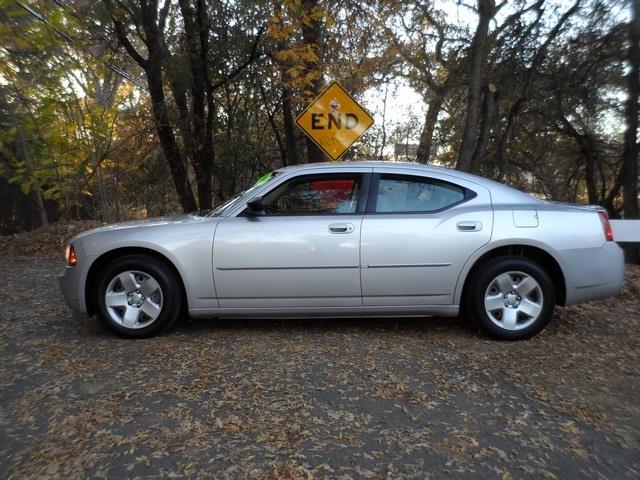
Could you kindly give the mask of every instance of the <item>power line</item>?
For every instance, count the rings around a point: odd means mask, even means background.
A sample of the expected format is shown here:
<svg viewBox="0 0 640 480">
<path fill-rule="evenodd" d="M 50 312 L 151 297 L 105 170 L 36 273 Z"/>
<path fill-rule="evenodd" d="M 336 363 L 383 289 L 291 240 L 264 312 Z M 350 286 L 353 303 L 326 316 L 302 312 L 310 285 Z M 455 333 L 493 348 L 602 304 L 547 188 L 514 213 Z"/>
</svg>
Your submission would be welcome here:
<svg viewBox="0 0 640 480">
<path fill-rule="evenodd" d="M 147 90 L 147 86 L 126 71 L 110 62 L 103 60 L 100 55 L 99 55 L 89 47 L 79 47 L 85 52 L 102 63 L 117 74 L 133 83 L 143 90 Z M 65 40 L 70 43 L 74 43 L 75 39 L 63 31 L 54 26 L 44 17 L 39 13 L 28 6 L 16 0 L 15 3 L 34 17 L 46 25 Z"/>
<path fill-rule="evenodd" d="M 112 41 L 104 35 L 94 26 L 88 24 L 88 27 L 92 33 L 105 42 L 111 49 L 113 51 L 117 53 L 122 53 L 130 60 L 137 64 L 137 63 L 126 50 L 121 52 L 116 48 L 112 46 Z M 83 20 L 79 14 L 72 9 L 69 9 L 68 5 L 64 2 L 60 0 L 50 0 L 55 4 L 62 9 L 66 11 L 71 15 L 78 21 L 83 22 Z"/>
</svg>

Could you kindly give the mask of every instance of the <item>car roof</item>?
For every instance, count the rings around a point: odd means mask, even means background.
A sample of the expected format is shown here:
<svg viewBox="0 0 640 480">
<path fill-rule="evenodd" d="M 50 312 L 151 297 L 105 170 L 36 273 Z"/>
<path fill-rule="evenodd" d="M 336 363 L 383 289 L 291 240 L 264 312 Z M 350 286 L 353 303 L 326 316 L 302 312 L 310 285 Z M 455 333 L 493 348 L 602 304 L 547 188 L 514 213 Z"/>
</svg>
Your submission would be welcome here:
<svg viewBox="0 0 640 480">
<path fill-rule="evenodd" d="M 425 172 L 439 173 L 449 175 L 481 185 L 488 189 L 492 192 L 493 201 L 501 203 L 540 203 L 539 200 L 523 192 L 496 181 L 451 168 L 429 164 L 423 164 L 415 162 L 379 161 L 374 161 L 368 160 L 366 161 L 342 162 L 343 161 L 301 164 L 284 167 L 276 171 L 281 172 L 286 172 L 303 171 L 309 169 L 338 169 L 352 167 L 381 167 L 397 169 L 398 171 L 407 170 L 421 170 Z"/>
<path fill-rule="evenodd" d="M 415 162 L 383 161 L 374 161 L 368 160 L 366 161 L 347 161 L 325 162 L 300 164 L 284 167 L 277 170 L 280 172 L 286 172 L 309 169 L 325 168 L 330 169 L 336 169 L 352 167 L 379 167 L 403 169 L 421 170 L 452 175 L 465 179 L 479 183 L 479 181 L 491 181 L 484 178 L 454 169 L 446 167 L 429 164 L 423 164 Z M 498 185 L 503 185 L 496 182 L 492 182 Z"/>
</svg>

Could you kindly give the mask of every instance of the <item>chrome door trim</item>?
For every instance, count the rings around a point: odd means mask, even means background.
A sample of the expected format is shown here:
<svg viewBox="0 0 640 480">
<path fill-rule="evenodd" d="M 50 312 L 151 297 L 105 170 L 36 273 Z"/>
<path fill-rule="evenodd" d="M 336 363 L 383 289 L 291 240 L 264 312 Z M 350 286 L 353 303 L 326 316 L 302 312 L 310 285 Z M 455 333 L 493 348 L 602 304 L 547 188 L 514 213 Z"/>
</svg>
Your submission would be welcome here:
<svg viewBox="0 0 640 480">
<path fill-rule="evenodd" d="M 423 267 L 446 267 L 451 265 L 451 263 L 418 263 L 414 264 L 368 264 L 366 268 L 402 268 Z"/>
<path fill-rule="evenodd" d="M 227 271 L 237 271 L 260 270 L 294 270 L 317 269 L 354 269 L 359 268 L 359 265 L 324 265 L 322 266 L 294 266 L 296 267 L 288 266 L 283 267 L 281 266 L 255 267 L 216 267 L 216 270 Z"/>
</svg>

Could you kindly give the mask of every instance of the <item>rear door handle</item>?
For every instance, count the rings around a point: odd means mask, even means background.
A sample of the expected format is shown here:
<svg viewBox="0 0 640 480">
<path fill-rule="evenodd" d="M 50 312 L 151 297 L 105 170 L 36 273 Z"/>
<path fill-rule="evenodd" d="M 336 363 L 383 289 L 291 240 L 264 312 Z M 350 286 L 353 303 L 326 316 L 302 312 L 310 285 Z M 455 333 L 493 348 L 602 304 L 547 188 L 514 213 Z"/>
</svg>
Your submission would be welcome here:
<svg viewBox="0 0 640 480">
<path fill-rule="evenodd" d="M 481 222 L 473 221 L 463 221 L 465 222 L 461 222 L 457 223 L 457 229 L 462 232 L 467 232 L 480 231 L 482 228 L 482 224 Z"/>
<path fill-rule="evenodd" d="M 352 233 L 354 230 L 354 226 L 353 224 L 345 223 L 336 223 L 334 224 L 330 224 L 329 227 L 329 232 L 335 234 L 345 234 Z"/>
</svg>

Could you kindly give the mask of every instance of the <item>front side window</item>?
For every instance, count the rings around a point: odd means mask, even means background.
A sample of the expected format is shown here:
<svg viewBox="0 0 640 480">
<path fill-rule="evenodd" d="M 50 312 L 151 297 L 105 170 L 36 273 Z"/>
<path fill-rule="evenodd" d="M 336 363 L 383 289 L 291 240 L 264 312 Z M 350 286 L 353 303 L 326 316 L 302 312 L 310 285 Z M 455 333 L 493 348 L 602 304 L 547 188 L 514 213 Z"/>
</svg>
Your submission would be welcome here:
<svg viewBox="0 0 640 480">
<path fill-rule="evenodd" d="M 465 191 L 463 187 L 439 180 L 421 177 L 394 175 L 382 174 L 379 179 L 376 197 L 376 204 L 375 213 L 390 213 L 431 212 L 441 210 L 465 200 Z"/>
<path fill-rule="evenodd" d="M 321 214 L 349 214 L 356 213 L 363 175 L 357 174 L 328 174 L 326 175 L 314 175 L 293 179 L 278 187 L 264 197 L 263 202 L 267 214 L 272 215 Z"/>
</svg>

